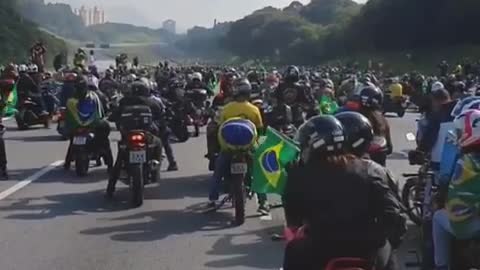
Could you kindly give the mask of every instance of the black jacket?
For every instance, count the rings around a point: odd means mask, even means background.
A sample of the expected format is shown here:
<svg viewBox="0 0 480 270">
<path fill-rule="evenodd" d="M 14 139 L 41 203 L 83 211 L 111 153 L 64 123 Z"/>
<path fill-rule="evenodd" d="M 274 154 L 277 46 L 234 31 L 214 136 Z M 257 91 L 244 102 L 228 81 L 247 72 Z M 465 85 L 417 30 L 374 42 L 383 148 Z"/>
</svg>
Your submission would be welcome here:
<svg viewBox="0 0 480 270">
<path fill-rule="evenodd" d="M 31 76 L 27 74 L 21 74 L 18 80 L 17 86 L 17 90 L 20 95 L 24 95 L 28 96 L 33 93 L 35 94 L 39 93 L 39 87 Z"/>
<path fill-rule="evenodd" d="M 305 224 L 308 226 L 307 237 L 311 237 L 316 242 L 329 246 L 335 250 L 342 250 L 347 247 L 360 250 L 365 249 L 372 250 L 383 246 L 387 239 L 400 238 L 405 230 L 405 219 L 400 213 L 399 203 L 388 186 L 388 176 L 385 169 L 371 161 L 360 159 L 352 159 L 344 170 L 324 165 L 298 165 L 290 169 L 284 197 L 285 208 L 288 226 L 300 226 Z"/>
</svg>

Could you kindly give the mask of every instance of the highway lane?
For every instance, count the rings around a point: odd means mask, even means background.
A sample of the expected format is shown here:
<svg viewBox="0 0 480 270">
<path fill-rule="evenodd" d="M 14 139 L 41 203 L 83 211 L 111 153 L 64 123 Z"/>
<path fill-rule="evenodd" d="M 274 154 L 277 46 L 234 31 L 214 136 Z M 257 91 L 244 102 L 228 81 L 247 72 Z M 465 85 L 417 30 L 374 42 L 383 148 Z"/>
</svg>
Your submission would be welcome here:
<svg viewBox="0 0 480 270">
<path fill-rule="evenodd" d="M 49 270 L 116 269 L 120 270 L 135 269 L 149 270 L 186 269 L 279 269 L 282 260 L 283 243 L 270 241 L 270 233 L 281 231 L 283 220 L 281 208 L 273 211 L 271 220 L 260 219 L 255 210 L 256 205 L 253 201 L 249 202 L 247 211 L 248 219 L 242 227 L 230 228 L 231 209 L 209 214 L 202 213 L 208 190 L 208 176 L 207 163 L 203 156 L 205 152 L 205 139 L 203 136 L 173 146 L 180 168 L 178 172 L 164 172 L 159 185 L 147 187 L 145 205 L 136 209 L 130 209 L 127 204 L 128 190 L 119 182 L 117 196 L 114 201 L 106 201 L 103 196 L 107 176 L 105 168 L 93 168 L 87 178 L 77 178 L 72 171 L 66 172 L 59 168 L 52 170 L 21 190 L 0 201 L 0 270 L 21 270 L 28 269 Z M 38 129 L 26 131 L 15 131 L 13 123 L 8 122 L 7 145 L 11 180 L 0 182 L 0 193 L 49 164 L 64 158 L 66 142 L 59 141 L 54 129 Z M 405 140 L 405 133 L 414 131 L 416 115 L 408 114 L 403 118 L 389 118 L 393 132 L 395 152 L 389 162 L 389 167 L 397 174 L 413 170 L 408 164 L 404 152 L 415 146 Z M 114 142 L 119 137 L 115 132 L 111 137 Z M 273 196 L 272 201 L 279 200 Z"/>
</svg>

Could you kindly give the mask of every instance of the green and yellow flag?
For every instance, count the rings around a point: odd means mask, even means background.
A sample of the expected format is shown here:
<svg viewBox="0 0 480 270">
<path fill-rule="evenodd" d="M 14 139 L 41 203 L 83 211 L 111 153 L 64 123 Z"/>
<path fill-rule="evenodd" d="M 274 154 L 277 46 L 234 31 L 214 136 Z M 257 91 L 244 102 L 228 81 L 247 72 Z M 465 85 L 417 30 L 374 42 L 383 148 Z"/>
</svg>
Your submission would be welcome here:
<svg viewBox="0 0 480 270">
<path fill-rule="evenodd" d="M 17 87 L 16 85 L 15 85 L 9 95 L 6 100 L 7 100 L 6 104 L 4 109 L 3 116 L 8 117 L 14 116 L 17 111 L 16 108 L 18 100 Z"/>
<path fill-rule="evenodd" d="M 255 149 L 252 172 L 253 179 L 252 188 L 256 193 L 270 193 L 283 194 L 287 179 L 287 174 L 285 169 L 287 164 L 297 159 L 300 150 L 292 140 L 284 136 L 274 129 L 269 127 L 266 132 L 265 140 Z"/>
</svg>

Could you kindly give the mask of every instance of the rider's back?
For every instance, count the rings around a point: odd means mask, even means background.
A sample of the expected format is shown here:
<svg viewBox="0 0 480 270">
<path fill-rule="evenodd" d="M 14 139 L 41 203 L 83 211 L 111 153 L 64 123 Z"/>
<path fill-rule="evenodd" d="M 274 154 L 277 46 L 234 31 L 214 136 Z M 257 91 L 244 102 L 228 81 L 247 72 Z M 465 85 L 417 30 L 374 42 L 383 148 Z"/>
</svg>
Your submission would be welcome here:
<svg viewBox="0 0 480 270">
<path fill-rule="evenodd" d="M 247 101 L 243 102 L 232 101 L 225 106 L 222 111 L 220 122 L 222 123 L 229 119 L 237 117 L 241 117 L 242 118 L 247 119 L 254 123 L 257 128 L 262 128 L 263 126 L 262 117 L 260 112 L 258 108 L 254 105 Z"/>
</svg>

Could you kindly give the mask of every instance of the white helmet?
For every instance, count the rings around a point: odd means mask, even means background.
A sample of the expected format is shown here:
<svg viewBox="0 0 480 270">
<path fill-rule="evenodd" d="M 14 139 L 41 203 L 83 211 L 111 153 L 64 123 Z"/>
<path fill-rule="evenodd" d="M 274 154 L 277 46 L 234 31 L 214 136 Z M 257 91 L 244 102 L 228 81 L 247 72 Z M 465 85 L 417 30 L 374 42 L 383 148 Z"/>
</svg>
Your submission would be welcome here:
<svg viewBox="0 0 480 270">
<path fill-rule="evenodd" d="M 202 74 L 198 72 L 194 72 L 196 73 L 193 73 L 191 78 L 192 80 L 199 79 L 197 80 L 202 81 L 203 76 L 202 75 Z"/>
<path fill-rule="evenodd" d="M 467 110 L 463 112 L 455 118 L 454 123 L 455 128 L 457 131 L 457 138 L 458 144 L 461 148 L 472 147 L 470 146 L 480 145 L 480 110 L 470 109 L 472 110 Z"/>
<path fill-rule="evenodd" d="M 33 73 L 37 73 L 38 71 L 38 66 L 35 64 L 30 64 L 28 67 L 28 72 Z"/>
<path fill-rule="evenodd" d="M 431 88 L 431 92 L 433 92 L 444 89 L 444 87 L 443 83 L 442 83 L 438 81 L 433 83 Z"/>
<path fill-rule="evenodd" d="M 28 71 L 28 66 L 24 64 L 22 64 L 18 67 L 18 71 L 21 73 L 24 73 Z"/>
</svg>

